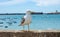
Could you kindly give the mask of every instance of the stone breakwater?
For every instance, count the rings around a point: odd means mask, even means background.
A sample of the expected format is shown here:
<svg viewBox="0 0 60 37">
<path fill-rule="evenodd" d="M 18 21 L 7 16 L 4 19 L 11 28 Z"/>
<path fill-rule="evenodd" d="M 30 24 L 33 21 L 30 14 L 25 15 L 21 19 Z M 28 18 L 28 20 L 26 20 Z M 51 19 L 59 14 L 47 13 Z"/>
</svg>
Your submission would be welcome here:
<svg viewBox="0 0 60 37">
<path fill-rule="evenodd" d="M 48 31 L 49 32 L 45 31 L 46 32 L 40 31 L 41 32 L 35 31 L 37 32 L 31 31 L 17 31 L 19 32 L 13 31 L 7 31 L 9 32 L 5 31 L 0 31 L 0 37 L 60 37 L 60 32 L 55 31 L 57 32 L 51 31 L 52 32 Z"/>
</svg>

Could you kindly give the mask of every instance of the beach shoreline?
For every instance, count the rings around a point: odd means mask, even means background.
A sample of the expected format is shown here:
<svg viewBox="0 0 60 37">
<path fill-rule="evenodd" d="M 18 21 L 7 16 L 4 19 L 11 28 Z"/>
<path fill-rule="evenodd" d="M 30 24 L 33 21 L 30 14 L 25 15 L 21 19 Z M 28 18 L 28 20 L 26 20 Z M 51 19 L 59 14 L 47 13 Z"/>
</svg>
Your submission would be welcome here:
<svg viewBox="0 0 60 37">
<path fill-rule="evenodd" d="M 42 32 L 60 32 L 60 30 L 30 30 L 28 31 L 35 32 L 39 32 L 37 33 Z M 0 32 L 20 32 L 27 31 L 29 30 L 0 30 Z"/>
</svg>

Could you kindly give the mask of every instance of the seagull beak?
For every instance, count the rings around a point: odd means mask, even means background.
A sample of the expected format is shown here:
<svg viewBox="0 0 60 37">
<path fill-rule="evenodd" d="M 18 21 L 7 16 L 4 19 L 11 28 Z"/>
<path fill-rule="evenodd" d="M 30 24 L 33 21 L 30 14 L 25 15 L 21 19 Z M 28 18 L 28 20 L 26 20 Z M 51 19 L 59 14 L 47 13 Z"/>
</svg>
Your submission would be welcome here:
<svg viewBox="0 0 60 37">
<path fill-rule="evenodd" d="M 32 14 L 34 12 L 31 11 L 30 13 Z"/>
<path fill-rule="evenodd" d="M 34 12 L 31 12 L 32 15 Z"/>
</svg>

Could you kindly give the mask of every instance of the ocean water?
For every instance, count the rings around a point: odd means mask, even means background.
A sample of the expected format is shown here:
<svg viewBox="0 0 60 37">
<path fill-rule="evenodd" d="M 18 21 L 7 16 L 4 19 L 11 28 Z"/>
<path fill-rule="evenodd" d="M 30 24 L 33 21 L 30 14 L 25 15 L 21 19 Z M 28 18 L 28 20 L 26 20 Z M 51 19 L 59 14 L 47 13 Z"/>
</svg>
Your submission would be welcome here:
<svg viewBox="0 0 60 37">
<path fill-rule="evenodd" d="M 30 29 L 35 30 L 41 30 L 54 29 L 58 29 L 56 30 L 60 29 L 60 14 L 52 14 L 48 15 L 44 14 L 43 15 L 39 15 L 35 14 L 37 15 L 32 15 L 32 21 L 30 25 Z M 4 29 L 2 30 L 6 29 L 15 30 L 23 30 L 23 27 L 22 26 L 18 26 L 21 22 L 21 18 L 25 15 L 0 15 L 0 29 Z M 27 24 L 26 26 L 25 24 L 25 30 L 29 29 L 28 28 Z"/>
</svg>

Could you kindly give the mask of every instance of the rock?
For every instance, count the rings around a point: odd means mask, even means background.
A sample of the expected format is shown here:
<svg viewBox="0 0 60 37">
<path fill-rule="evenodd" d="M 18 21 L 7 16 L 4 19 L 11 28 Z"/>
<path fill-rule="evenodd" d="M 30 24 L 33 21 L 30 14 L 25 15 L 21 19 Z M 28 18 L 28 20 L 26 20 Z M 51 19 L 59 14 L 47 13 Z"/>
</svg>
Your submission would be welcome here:
<svg viewBox="0 0 60 37">
<path fill-rule="evenodd" d="M 36 31 L 36 33 L 31 31 L 27 31 L 17 32 L 10 32 L 4 31 L 6 32 L 1 31 L 3 32 L 0 32 L 0 37 L 60 37 L 60 32 L 43 32 L 37 33 Z"/>
</svg>

